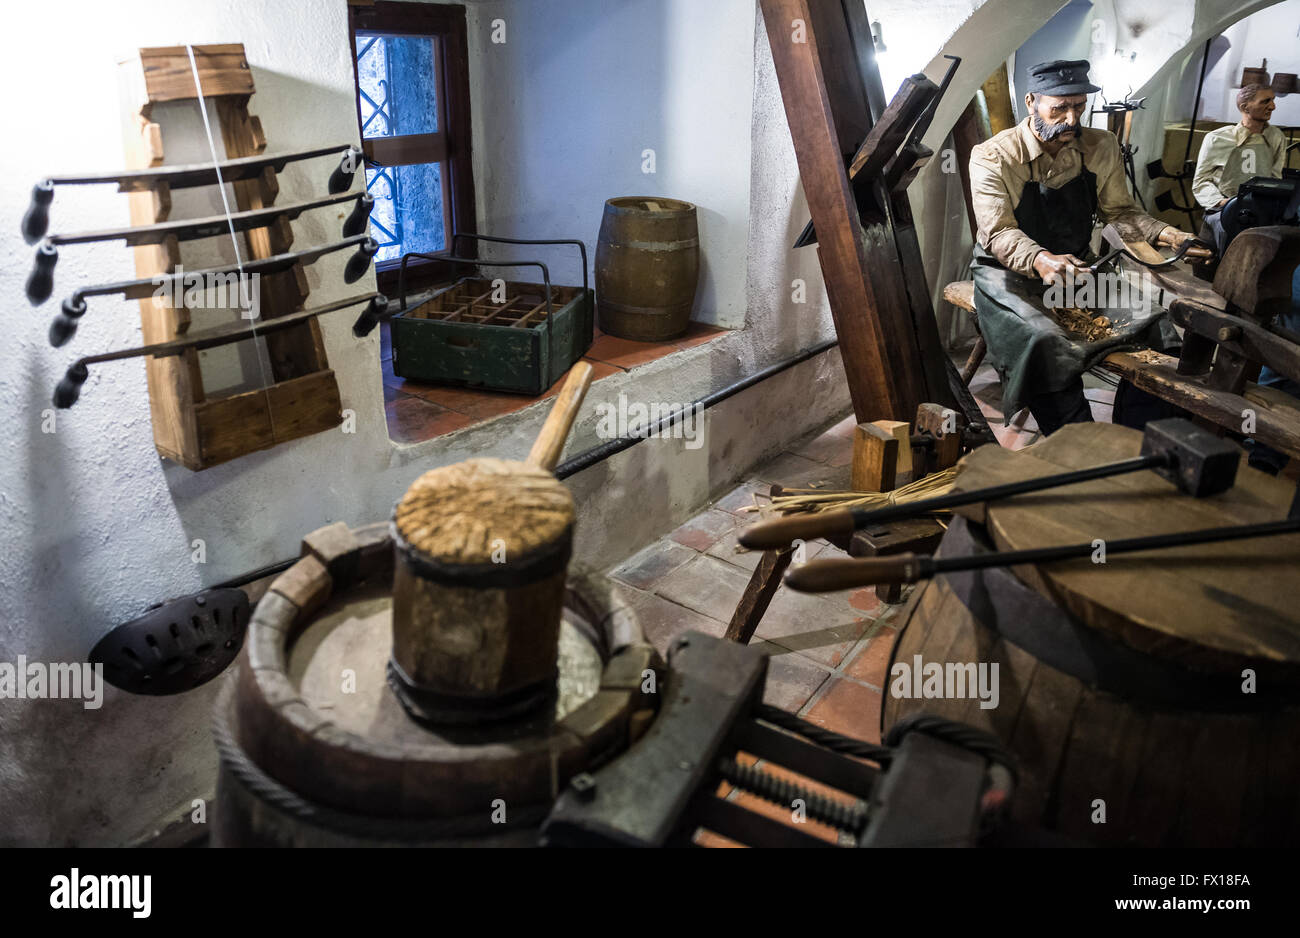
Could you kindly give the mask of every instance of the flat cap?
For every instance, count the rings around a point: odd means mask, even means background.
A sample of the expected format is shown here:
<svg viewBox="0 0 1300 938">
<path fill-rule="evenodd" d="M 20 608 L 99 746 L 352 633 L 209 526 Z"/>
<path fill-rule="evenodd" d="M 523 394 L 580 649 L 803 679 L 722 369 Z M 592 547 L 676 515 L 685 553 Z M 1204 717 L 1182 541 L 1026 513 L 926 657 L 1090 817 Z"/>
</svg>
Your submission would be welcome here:
<svg viewBox="0 0 1300 938">
<path fill-rule="evenodd" d="M 1090 64 L 1087 60 L 1054 60 L 1032 66 L 1029 70 L 1028 86 L 1026 90 L 1031 93 L 1063 97 L 1100 91 L 1100 87 L 1090 83 L 1088 75 Z"/>
</svg>

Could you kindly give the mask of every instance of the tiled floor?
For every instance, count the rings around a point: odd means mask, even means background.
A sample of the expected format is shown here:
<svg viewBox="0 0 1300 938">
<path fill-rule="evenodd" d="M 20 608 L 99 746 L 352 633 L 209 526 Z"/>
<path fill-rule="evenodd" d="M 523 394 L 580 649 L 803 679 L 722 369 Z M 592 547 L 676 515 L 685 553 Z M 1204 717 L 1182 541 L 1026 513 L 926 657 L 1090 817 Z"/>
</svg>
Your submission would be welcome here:
<svg viewBox="0 0 1300 938">
<path fill-rule="evenodd" d="M 761 554 L 738 549 L 736 532 L 758 518 L 747 507 L 765 504 L 771 485 L 848 489 L 854 420 L 851 416 L 795 444 L 674 531 L 609 571 L 623 599 L 636 610 L 649 639 L 662 654 L 677 635 L 693 629 L 721 637 Z M 750 642 L 770 656 L 765 702 L 796 713 L 814 723 L 857 738 L 879 743 L 884 683 L 897 632 L 895 619 L 904 606 L 882 604 L 870 588 L 827 594 L 802 594 L 780 587 Z M 997 378 L 987 364 L 977 374 L 971 386 L 1003 445 L 1017 450 L 1040 437 L 1032 418 L 1003 429 Z M 787 822 L 790 811 L 724 785 L 722 792 L 747 808 Z M 1098 420 L 1109 421 L 1113 392 L 1095 379 L 1086 379 L 1086 391 Z M 844 801 L 848 796 L 767 764 L 763 769 Z M 832 828 L 811 822 L 801 826 L 804 832 L 833 842 L 837 836 Z M 813 541 L 805 558 L 843 554 L 825 541 Z M 735 846 L 730 840 L 702 831 L 695 842 L 712 846 Z"/>
<path fill-rule="evenodd" d="M 421 442 L 524 407 L 557 393 L 562 379 L 539 398 L 509 393 L 416 383 L 393 375 L 391 341 L 388 323 L 382 326 L 381 351 L 388 431 L 391 439 L 403 443 Z M 595 340 L 584 360 L 593 365 L 593 382 L 708 341 L 726 333 L 724 329 L 693 322 L 687 332 L 677 339 L 661 342 L 637 342 L 603 334 L 597 328 Z"/>
</svg>

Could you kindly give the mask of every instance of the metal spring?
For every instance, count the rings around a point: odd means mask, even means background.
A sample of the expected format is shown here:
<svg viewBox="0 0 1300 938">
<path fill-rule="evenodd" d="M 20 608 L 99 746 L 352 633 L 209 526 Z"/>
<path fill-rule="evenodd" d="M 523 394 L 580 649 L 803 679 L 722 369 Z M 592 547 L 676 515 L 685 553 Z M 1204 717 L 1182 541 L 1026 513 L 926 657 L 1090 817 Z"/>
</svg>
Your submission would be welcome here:
<svg viewBox="0 0 1300 938">
<path fill-rule="evenodd" d="M 849 804 L 814 793 L 801 786 L 769 774 L 754 766 L 746 766 L 732 760 L 723 759 L 718 767 L 724 780 L 737 787 L 783 807 L 791 807 L 796 799 L 803 800 L 808 817 L 857 835 L 866 826 L 868 808 L 862 803 Z"/>
</svg>

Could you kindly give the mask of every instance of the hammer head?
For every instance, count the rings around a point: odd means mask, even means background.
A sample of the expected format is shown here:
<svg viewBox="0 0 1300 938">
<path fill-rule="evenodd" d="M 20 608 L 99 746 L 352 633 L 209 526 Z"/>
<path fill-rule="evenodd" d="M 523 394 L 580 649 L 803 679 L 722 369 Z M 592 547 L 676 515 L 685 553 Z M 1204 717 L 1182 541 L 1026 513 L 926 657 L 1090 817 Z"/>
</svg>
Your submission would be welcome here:
<svg viewBox="0 0 1300 938">
<path fill-rule="evenodd" d="M 1182 492 L 1198 498 L 1225 492 L 1234 484 L 1241 451 L 1234 443 L 1218 437 L 1183 418 L 1170 418 L 1147 423 L 1140 455 L 1165 455 L 1168 460 L 1167 465 L 1154 469 L 1157 473 L 1173 482 Z"/>
</svg>

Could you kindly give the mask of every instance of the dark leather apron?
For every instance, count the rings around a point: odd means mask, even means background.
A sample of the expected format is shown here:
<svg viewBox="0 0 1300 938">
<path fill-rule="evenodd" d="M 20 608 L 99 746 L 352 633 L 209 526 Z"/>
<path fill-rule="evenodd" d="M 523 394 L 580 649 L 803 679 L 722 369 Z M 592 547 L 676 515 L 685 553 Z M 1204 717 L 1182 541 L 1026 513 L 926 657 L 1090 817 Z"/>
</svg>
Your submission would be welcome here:
<svg viewBox="0 0 1300 938">
<path fill-rule="evenodd" d="M 973 268 L 976 313 L 980 330 L 987 343 L 989 359 L 1001 378 L 1004 416 L 1007 421 L 1036 395 L 1063 390 L 1112 351 L 1145 347 L 1166 348 L 1176 333 L 1163 331 L 1164 312 L 1153 305 L 1149 311 L 1101 309 L 1114 323 L 1112 336 L 1091 343 L 1062 329 L 1047 312 L 1043 300 L 1047 285 L 1036 276 L 1026 277 L 1007 269 L 976 244 Z M 1071 254 L 1087 261 L 1098 208 L 1097 177 L 1084 163 L 1078 176 L 1056 189 L 1032 178 L 1025 186 L 1015 212 L 1018 227 L 1051 254 Z"/>
</svg>

